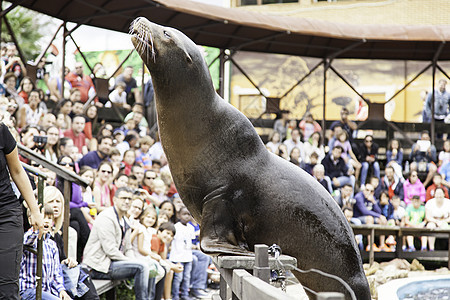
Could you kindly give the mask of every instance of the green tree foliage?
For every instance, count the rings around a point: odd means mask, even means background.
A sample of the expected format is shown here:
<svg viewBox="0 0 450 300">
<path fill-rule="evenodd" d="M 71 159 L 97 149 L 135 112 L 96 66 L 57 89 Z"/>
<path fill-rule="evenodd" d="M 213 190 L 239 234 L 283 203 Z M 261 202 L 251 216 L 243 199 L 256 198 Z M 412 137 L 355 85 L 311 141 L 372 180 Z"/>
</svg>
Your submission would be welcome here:
<svg viewBox="0 0 450 300">
<path fill-rule="evenodd" d="M 45 30 L 50 24 L 49 18 L 44 18 L 42 14 L 32 11 L 22 7 L 16 7 L 6 15 L 6 17 L 11 27 L 18 42 L 20 48 L 24 54 L 26 60 L 34 60 L 39 55 L 41 48 L 38 42 L 45 34 Z M 5 43 L 13 41 L 5 24 L 2 18 L 1 37 L 1 42 Z M 4 9 L 10 5 L 8 2 L 2 5 Z"/>
</svg>

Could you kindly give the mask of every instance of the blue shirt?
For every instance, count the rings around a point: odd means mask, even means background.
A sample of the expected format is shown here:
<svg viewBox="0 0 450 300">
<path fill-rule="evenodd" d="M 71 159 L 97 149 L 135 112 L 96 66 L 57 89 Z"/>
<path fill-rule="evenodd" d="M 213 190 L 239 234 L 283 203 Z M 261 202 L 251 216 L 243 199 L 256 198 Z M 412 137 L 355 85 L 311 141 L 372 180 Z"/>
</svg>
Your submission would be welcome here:
<svg viewBox="0 0 450 300">
<path fill-rule="evenodd" d="M 89 166 L 94 169 L 98 169 L 98 168 L 100 164 L 103 160 L 107 160 L 107 157 L 103 158 L 105 159 L 100 158 L 97 151 L 90 151 L 80 159 L 79 164 L 80 169 L 81 167 L 86 165 Z"/>
</svg>

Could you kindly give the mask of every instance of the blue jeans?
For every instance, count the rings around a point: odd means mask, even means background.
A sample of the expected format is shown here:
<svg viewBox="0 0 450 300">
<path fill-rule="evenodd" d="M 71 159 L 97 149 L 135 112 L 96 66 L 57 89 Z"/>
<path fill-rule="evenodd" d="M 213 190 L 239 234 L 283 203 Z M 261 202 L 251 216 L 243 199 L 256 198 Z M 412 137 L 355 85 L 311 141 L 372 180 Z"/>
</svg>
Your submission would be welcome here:
<svg viewBox="0 0 450 300">
<path fill-rule="evenodd" d="M 108 273 L 103 273 L 93 270 L 92 269 L 91 276 L 94 279 L 103 279 L 118 280 L 130 278 L 134 278 L 134 288 L 136 300 L 149 300 L 155 285 L 155 279 L 149 277 L 149 269 L 148 265 L 144 262 L 140 262 L 135 260 L 127 260 L 123 261 L 112 261 L 109 269 Z"/>
<path fill-rule="evenodd" d="M 199 250 L 192 250 L 193 256 L 193 264 L 191 274 L 191 281 L 190 286 L 194 289 L 206 289 L 207 285 L 207 271 L 210 261 L 210 257 Z"/>
<path fill-rule="evenodd" d="M 20 294 L 22 300 L 35 300 L 36 298 L 36 289 L 26 289 L 28 290 L 21 291 Z M 48 292 L 42 291 L 42 300 L 60 300 L 60 298 Z"/>
<path fill-rule="evenodd" d="M 179 300 L 181 295 L 181 298 L 188 297 L 189 295 L 190 280 L 192 267 L 192 262 L 180 262 L 183 266 L 183 272 L 178 273 L 174 273 L 172 287 L 172 299 L 175 300 Z"/>
<path fill-rule="evenodd" d="M 343 176 L 337 177 L 337 179 L 339 182 L 339 186 L 334 186 L 334 183 L 333 185 L 334 189 L 340 188 L 341 187 L 346 184 L 350 184 L 354 189 L 355 183 L 355 178 L 352 174 L 351 176 Z"/>
<path fill-rule="evenodd" d="M 366 180 L 368 172 L 370 165 L 368 162 L 362 162 L 361 177 L 361 185 L 366 184 Z M 380 167 L 378 162 L 376 160 L 373 164 L 373 175 L 379 179 L 380 179 Z"/>
</svg>

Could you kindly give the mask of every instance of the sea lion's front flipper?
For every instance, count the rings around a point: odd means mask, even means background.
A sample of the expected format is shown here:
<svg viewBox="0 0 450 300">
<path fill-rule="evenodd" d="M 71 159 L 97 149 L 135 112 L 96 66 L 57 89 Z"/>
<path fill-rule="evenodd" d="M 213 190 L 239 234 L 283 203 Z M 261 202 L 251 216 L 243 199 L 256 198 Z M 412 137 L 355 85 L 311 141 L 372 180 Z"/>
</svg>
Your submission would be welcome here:
<svg viewBox="0 0 450 300">
<path fill-rule="evenodd" d="M 241 225 L 239 221 L 237 212 L 235 211 L 231 202 L 225 199 L 223 194 L 211 194 L 206 197 L 203 205 L 200 236 L 200 245 L 202 250 L 206 253 L 219 253 L 239 255 L 254 255 L 254 253 L 249 251 L 248 245 L 244 238 Z"/>
</svg>

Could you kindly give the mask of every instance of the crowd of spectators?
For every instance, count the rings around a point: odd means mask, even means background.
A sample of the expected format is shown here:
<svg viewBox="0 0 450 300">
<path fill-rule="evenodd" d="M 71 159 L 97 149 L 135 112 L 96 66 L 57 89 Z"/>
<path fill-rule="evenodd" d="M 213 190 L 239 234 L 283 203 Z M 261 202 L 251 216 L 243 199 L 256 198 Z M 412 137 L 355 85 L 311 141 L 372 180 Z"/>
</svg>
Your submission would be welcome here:
<svg viewBox="0 0 450 300">
<path fill-rule="evenodd" d="M 0 118 L 19 143 L 29 148 L 70 172 L 80 175 L 89 184 L 86 188 L 72 182 L 70 191 L 64 190 L 64 179 L 35 162 L 24 157 L 18 157 L 24 162 L 42 169 L 48 176 L 44 193 L 46 226 L 44 248 L 44 295 L 49 299 L 79 299 L 99 299 L 90 279 L 133 279 L 136 299 L 180 299 L 205 298 L 208 281 L 218 283 L 217 273 L 213 269 L 210 258 L 199 250 L 199 229 L 180 199 L 173 182 L 162 147 L 157 134 L 150 134 L 149 125 L 144 115 L 145 106 L 131 66 L 124 67 L 123 72 L 115 78 L 115 85 L 110 87 L 109 100 L 97 97 L 95 80 L 85 73 L 82 62 L 76 62 L 73 70 L 66 70 L 65 82 L 61 82 L 59 77 L 45 72 L 44 64 L 38 65 L 38 78 L 27 77 L 25 66 L 17 56 L 17 50 L 15 44 L 8 44 L 2 51 L 2 70 L 4 75 L 0 80 Z M 24 299 L 35 297 L 36 267 L 36 257 L 33 251 L 24 250 L 20 280 L 21 294 Z M 62 239 L 63 193 L 71 193 L 70 209 L 69 253 L 64 253 Z M 98 107 L 117 107 L 126 114 L 122 124 L 98 123 L 97 118 Z M 24 243 L 30 248 L 36 247 L 37 233 L 25 227 Z M 75 289 L 66 283 L 75 276 Z M 101 73 L 101 64 L 96 64 L 96 70 Z"/>
<path fill-rule="evenodd" d="M 90 279 L 111 279 L 134 278 L 135 299 L 186 299 L 204 297 L 211 260 L 199 250 L 199 228 L 183 204 L 176 191 L 159 138 L 150 134 L 148 122 L 144 116 L 145 106 L 130 66 L 125 67 L 110 89 L 109 99 L 98 98 L 93 79 L 85 73 L 81 62 L 76 63 L 73 70 L 66 70 L 64 83 L 58 75 L 45 73 L 45 59 L 38 65 L 37 78 L 27 77 L 25 66 L 18 57 L 15 45 L 9 43 L 2 51 L 2 77 L 0 81 L 0 119 L 8 126 L 18 142 L 71 172 L 77 173 L 90 184 L 85 188 L 73 183 L 71 187 L 70 217 L 71 241 L 77 241 L 67 256 L 62 250 L 61 227 L 63 206 L 64 180 L 49 170 L 43 169 L 48 176 L 45 200 L 53 209 L 53 219 L 49 215 L 47 206 L 48 238 L 57 241 L 45 243 L 49 258 L 46 265 L 52 277 L 44 278 L 48 284 L 46 292 L 53 294 L 75 297 L 73 289 L 61 286 L 61 276 L 69 276 L 62 271 L 81 265 L 79 274 L 87 275 L 77 284 L 84 284 L 86 292 L 78 297 L 84 299 L 98 299 Z M 431 144 L 428 132 L 422 132 L 421 137 L 412 147 L 410 156 L 405 159 L 399 140 L 390 140 L 386 155 L 387 163 L 383 171 L 378 160 L 378 146 L 371 135 L 366 136 L 360 145 L 354 139 L 355 123 L 348 118 L 349 112 L 343 108 L 340 120 L 333 122 L 327 146 L 323 146 L 320 126 L 309 112 L 301 122 L 289 119 L 289 112 L 282 110 L 282 118 L 276 121 L 267 146 L 268 150 L 302 168 L 317 180 L 334 197 L 349 221 L 354 224 L 385 224 L 445 228 L 450 221 L 450 202 L 448 195 L 450 176 L 450 140 L 445 141 L 443 148 L 438 150 Z M 122 124 L 103 123 L 96 129 L 98 107 L 119 107 L 127 112 Z M 26 271 L 34 266 L 33 254 L 25 253 L 21 286 L 24 293 L 31 293 L 35 273 Z M 395 242 L 392 237 L 380 239 L 380 250 L 391 251 Z M 24 238 L 25 243 L 34 246 L 37 234 L 29 231 Z M 422 238 L 422 250 L 434 250 L 434 240 L 430 237 L 427 242 Z M 21 157 L 22 161 L 41 168 L 37 163 Z M 414 251 L 414 243 L 408 238 L 408 249 Z M 101 64 L 96 64 L 96 75 L 102 73 Z M 424 183 L 417 175 L 426 172 Z"/>
<path fill-rule="evenodd" d="M 329 129 L 331 133 L 325 148 L 320 143 L 322 129 L 309 113 L 299 122 L 289 119 L 289 111 L 282 111 L 281 117 L 275 122 L 273 131 L 266 146 L 268 150 L 300 167 L 312 176 L 331 194 L 342 209 L 349 222 L 356 225 L 367 224 L 396 225 L 402 226 L 436 228 L 448 228 L 450 221 L 450 202 L 448 190 L 450 186 L 450 140 L 445 140 L 442 149 L 437 149 L 431 142 L 430 134 L 426 131 L 421 132 L 420 137 L 412 146 L 407 157 L 404 153 L 399 140 L 393 139 L 389 141 L 386 151 L 386 160 L 381 163 L 379 159 L 379 147 L 368 133 L 360 144 L 354 138 L 357 125 L 348 118 L 349 112 L 345 107 L 341 111 L 341 119 L 332 123 Z M 392 235 L 387 238 L 380 236 L 379 247 L 369 239 L 367 247 L 373 243 L 376 251 L 391 251 L 395 249 L 396 242 Z M 421 250 L 434 251 L 434 239 L 423 237 Z M 405 250 L 415 251 L 413 236 L 408 238 L 408 247 L 405 242 Z M 444 109 L 448 115 L 448 102 L 440 101 L 446 105 Z M 444 87 L 445 94 L 445 82 L 440 82 Z M 362 246 L 362 239 L 357 242 Z"/>
</svg>

